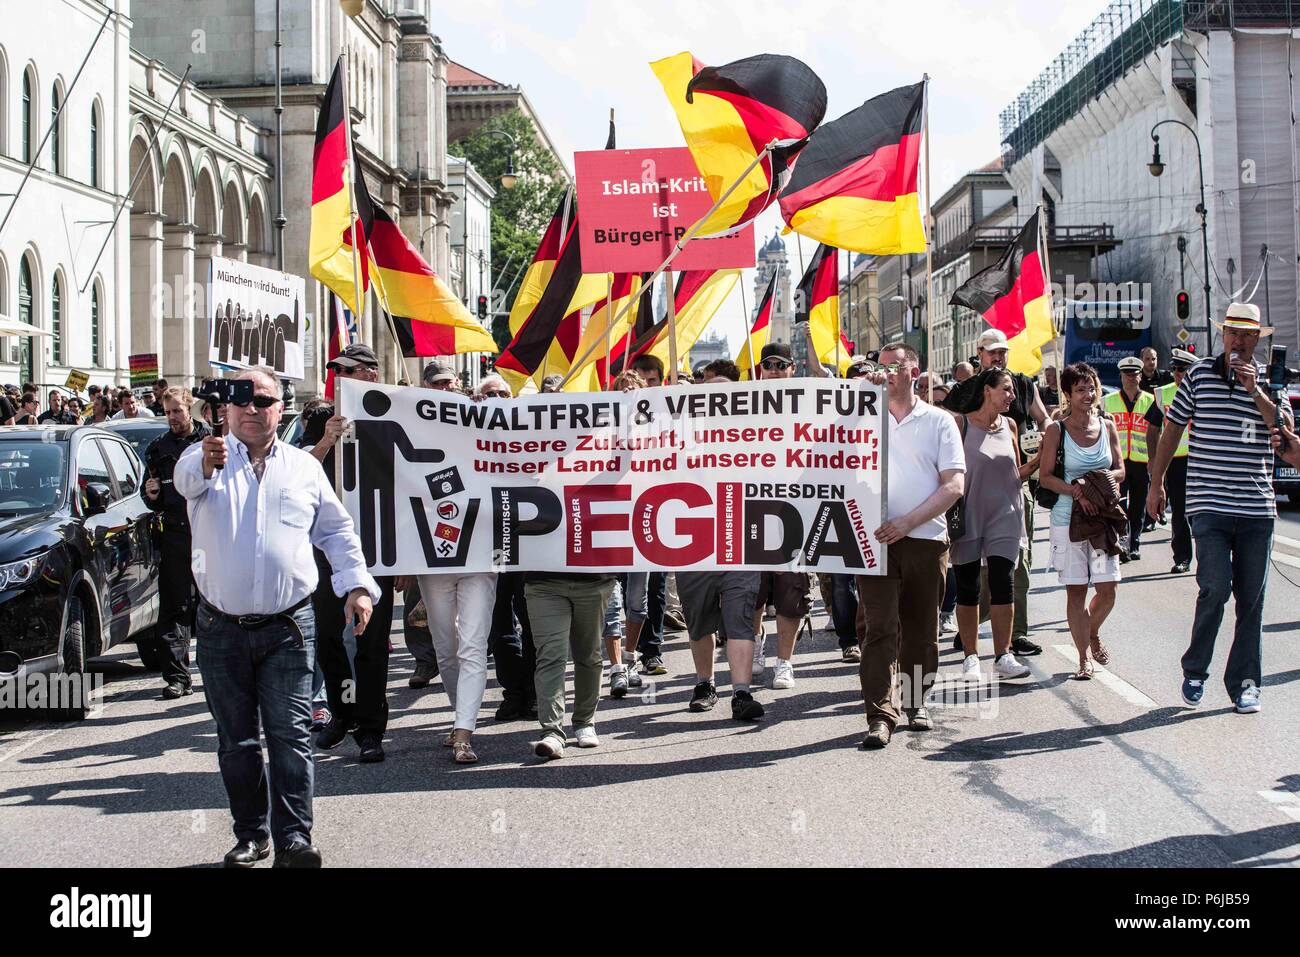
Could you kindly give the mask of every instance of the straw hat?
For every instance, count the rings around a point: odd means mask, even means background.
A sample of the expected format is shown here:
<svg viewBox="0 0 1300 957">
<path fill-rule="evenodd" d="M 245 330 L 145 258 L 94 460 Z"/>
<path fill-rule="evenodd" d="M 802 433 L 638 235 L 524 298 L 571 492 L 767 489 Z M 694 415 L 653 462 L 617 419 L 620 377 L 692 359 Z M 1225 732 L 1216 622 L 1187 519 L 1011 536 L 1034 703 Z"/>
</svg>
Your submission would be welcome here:
<svg viewBox="0 0 1300 957">
<path fill-rule="evenodd" d="M 1262 327 L 1259 307 L 1253 304 L 1234 302 L 1227 309 L 1225 321 L 1221 323 L 1215 320 L 1214 325 L 1220 329 L 1246 333 L 1256 333 L 1262 336 L 1271 335 L 1275 330 L 1271 327 Z"/>
</svg>

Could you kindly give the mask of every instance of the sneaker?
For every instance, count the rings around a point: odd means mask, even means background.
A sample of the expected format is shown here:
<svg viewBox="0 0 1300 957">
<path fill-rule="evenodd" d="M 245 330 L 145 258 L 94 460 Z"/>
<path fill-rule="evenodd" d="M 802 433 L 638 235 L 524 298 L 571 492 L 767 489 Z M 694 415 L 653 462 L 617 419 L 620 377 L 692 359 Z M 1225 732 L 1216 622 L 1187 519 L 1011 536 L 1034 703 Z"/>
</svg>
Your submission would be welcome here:
<svg viewBox="0 0 1300 957">
<path fill-rule="evenodd" d="M 502 722 L 508 722 L 527 719 L 529 715 L 527 708 L 520 702 L 513 700 L 504 700 L 494 714 L 494 720 Z"/>
<path fill-rule="evenodd" d="M 610 677 L 610 695 L 612 698 L 619 699 L 625 696 L 628 690 L 628 680 L 626 667 L 622 665 L 617 665 L 612 669 Z"/>
<path fill-rule="evenodd" d="M 940 621 L 939 630 L 940 635 L 948 634 L 957 632 L 957 625 L 954 612 L 950 612 L 943 615 Z"/>
<path fill-rule="evenodd" d="M 765 635 L 760 634 L 754 642 L 753 667 L 752 672 L 755 677 L 762 674 L 766 667 L 765 652 Z"/>
<path fill-rule="evenodd" d="M 971 680 L 978 681 L 982 679 L 982 674 L 980 664 L 980 660 L 977 655 L 970 655 L 965 658 L 963 662 L 962 673 L 963 680 Z"/>
<path fill-rule="evenodd" d="M 575 743 L 580 748 L 594 748 L 599 746 L 599 740 L 596 732 L 594 726 L 585 726 L 575 730 Z"/>
<path fill-rule="evenodd" d="M 682 615 L 673 610 L 667 610 L 664 615 L 664 625 L 667 630 L 676 631 L 683 631 L 687 630 L 687 626 Z"/>
<path fill-rule="evenodd" d="M 378 763 L 384 761 L 385 754 L 381 741 L 381 736 L 374 732 L 367 732 L 357 735 L 357 742 L 360 748 L 359 761 L 363 763 Z"/>
<path fill-rule="evenodd" d="M 885 748 L 889 743 L 892 736 L 892 730 L 888 722 L 882 718 L 876 718 L 869 723 L 869 731 L 861 745 L 867 750 L 877 750 Z"/>
<path fill-rule="evenodd" d="M 427 687 L 433 678 L 439 674 L 439 670 L 437 666 L 420 662 L 417 664 L 416 669 L 408 681 L 408 687 L 415 689 Z"/>
<path fill-rule="evenodd" d="M 1252 714 L 1260 712 L 1261 708 L 1260 699 L 1260 692 L 1258 688 L 1252 685 L 1243 689 L 1236 700 L 1235 705 L 1235 711 L 1239 714 Z"/>
<path fill-rule="evenodd" d="M 314 734 L 322 730 L 332 721 L 332 715 L 328 708 L 321 707 L 313 711 L 311 729 Z"/>
<path fill-rule="evenodd" d="M 994 665 L 996 673 L 1002 678 L 1013 679 L 1025 677 L 1031 674 L 1031 669 L 1016 659 L 1015 654 L 1007 653 L 996 659 Z"/>
<path fill-rule="evenodd" d="M 1170 574 L 1177 575 L 1187 574 L 1190 569 L 1190 562 L 1180 562 L 1172 566 Z"/>
<path fill-rule="evenodd" d="M 167 684 L 162 693 L 162 698 L 170 700 L 179 698 L 193 694 L 192 687 L 177 681 Z"/>
<path fill-rule="evenodd" d="M 861 662 L 861 650 L 858 644 L 845 646 L 842 650 L 842 662 L 849 663 L 857 664 Z"/>
<path fill-rule="evenodd" d="M 927 708 L 923 707 L 904 710 L 909 719 L 909 729 L 913 731 L 927 731 L 932 730 L 933 726 L 932 720 Z"/>
<path fill-rule="evenodd" d="M 552 760 L 559 759 L 564 756 L 565 742 L 563 738 L 556 734 L 548 734 L 535 745 L 534 752 L 537 756 Z"/>
<path fill-rule="evenodd" d="M 1193 708 L 1198 707 L 1202 699 L 1204 692 L 1204 682 L 1200 680 L 1185 679 L 1182 684 L 1182 699 L 1186 705 Z"/>
<path fill-rule="evenodd" d="M 1139 549 L 1134 549 L 1129 552 L 1129 560 L 1132 562 L 1141 561 L 1141 554 Z"/>
<path fill-rule="evenodd" d="M 715 687 L 711 681 L 702 681 L 695 687 L 693 695 L 689 705 L 689 710 L 693 712 L 705 712 L 713 710 L 718 700 Z"/>
<path fill-rule="evenodd" d="M 1033 642 L 1023 635 L 1013 638 L 1011 646 L 1011 653 L 1022 656 L 1033 656 L 1042 654 L 1043 648 L 1039 645 Z"/>
<path fill-rule="evenodd" d="M 771 684 L 774 689 L 784 690 L 793 689 L 795 685 L 794 671 L 792 662 L 785 660 L 778 659 Z"/>
<path fill-rule="evenodd" d="M 744 691 L 738 691 L 733 694 L 731 701 L 732 719 L 739 721 L 753 721 L 763 716 L 765 712 L 761 704 L 754 700 L 751 693 Z"/>
<path fill-rule="evenodd" d="M 642 676 L 637 670 L 634 662 L 628 664 L 627 669 L 627 680 L 629 689 L 638 689 L 644 686 L 644 682 Z"/>
<path fill-rule="evenodd" d="M 346 739 L 349 729 L 339 720 L 332 718 L 328 724 L 317 734 L 316 745 L 323 750 L 330 750 L 336 747 Z"/>
<path fill-rule="evenodd" d="M 661 657 L 656 655 L 642 658 L 642 672 L 646 675 L 664 675 L 668 673 Z"/>
</svg>

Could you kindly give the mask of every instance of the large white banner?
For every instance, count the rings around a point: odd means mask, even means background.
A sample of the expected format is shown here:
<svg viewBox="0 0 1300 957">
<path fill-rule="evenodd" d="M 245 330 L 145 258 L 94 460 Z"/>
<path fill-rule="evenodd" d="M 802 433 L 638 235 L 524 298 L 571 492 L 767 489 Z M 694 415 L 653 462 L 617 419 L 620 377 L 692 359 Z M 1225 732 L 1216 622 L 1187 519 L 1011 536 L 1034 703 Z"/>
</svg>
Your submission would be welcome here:
<svg viewBox="0 0 1300 957">
<path fill-rule="evenodd" d="M 213 257 L 209 282 L 209 359 L 212 364 L 236 368 L 264 365 L 273 368 L 282 379 L 304 379 L 305 313 L 305 282 L 302 277 L 234 260 Z"/>
<path fill-rule="evenodd" d="M 478 401 L 441 391 L 383 386 L 341 379 L 340 413 L 352 422 L 356 439 L 341 446 L 339 469 L 343 499 L 357 526 L 371 572 L 387 575 L 516 570 L 611 571 L 691 569 L 806 570 L 871 575 L 884 573 L 885 551 L 872 534 L 882 523 L 887 434 L 884 389 L 857 381 L 803 379 L 651 389 L 628 393 L 573 393 Z"/>
</svg>

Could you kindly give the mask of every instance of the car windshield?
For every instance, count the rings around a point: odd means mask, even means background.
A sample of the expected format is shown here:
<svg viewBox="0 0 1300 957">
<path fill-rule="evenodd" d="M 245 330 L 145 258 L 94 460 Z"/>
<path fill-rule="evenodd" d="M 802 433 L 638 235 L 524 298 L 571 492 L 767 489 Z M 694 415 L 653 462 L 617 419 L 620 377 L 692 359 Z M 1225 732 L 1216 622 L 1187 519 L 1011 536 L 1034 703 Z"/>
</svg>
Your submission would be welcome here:
<svg viewBox="0 0 1300 957">
<path fill-rule="evenodd" d="M 0 517 L 39 513 L 54 510 L 63 499 L 66 478 L 65 457 L 65 445 L 57 442 L 34 442 L 0 441 Z"/>
<path fill-rule="evenodd" d="M 147 426 L 133 426 L 129 428 L 114 428 L 110 429 L 128 442 L 132 447 L 138 457 L 143 461 L 146 449 L 156 438 L 168 430 L 167 419 L 162 419 L 160 423 Z"/>
</svg>

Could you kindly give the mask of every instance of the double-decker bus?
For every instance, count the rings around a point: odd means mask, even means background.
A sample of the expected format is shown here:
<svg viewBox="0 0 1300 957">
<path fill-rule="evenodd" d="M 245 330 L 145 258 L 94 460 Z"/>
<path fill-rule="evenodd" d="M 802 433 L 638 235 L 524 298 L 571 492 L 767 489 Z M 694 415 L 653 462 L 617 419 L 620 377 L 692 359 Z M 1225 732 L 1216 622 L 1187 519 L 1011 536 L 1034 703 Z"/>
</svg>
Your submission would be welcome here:
<svg viewBox="0 0 1300 957">
<path fill-rule="evenodd" d="M 1124 357 L 1137 355 L 1152 342 L 1148 303 L 1142 300 L 1065 300 L 1061 307 L 1060 325 L 1064 332 L 1065 363 L 1086 362 L 1097 370 L 1103 384 L 1118 387 L 1121 381 L 1116 365 Z"/>
</svg>

